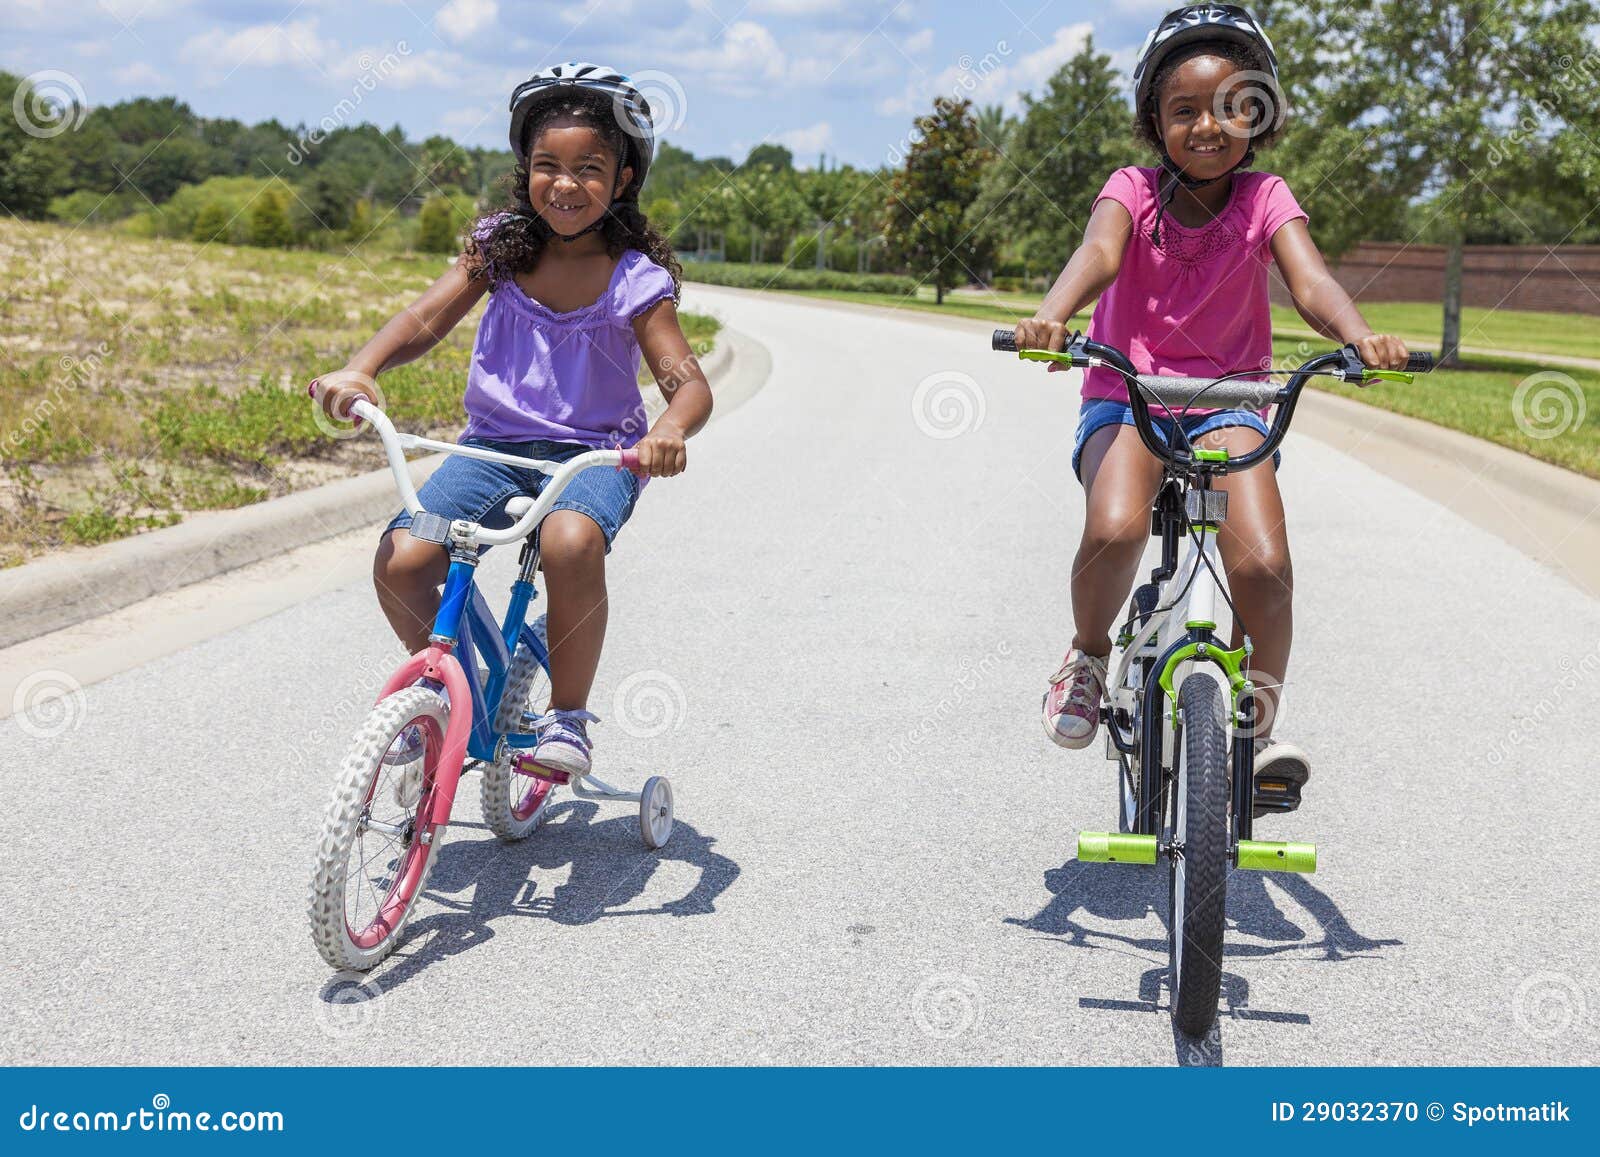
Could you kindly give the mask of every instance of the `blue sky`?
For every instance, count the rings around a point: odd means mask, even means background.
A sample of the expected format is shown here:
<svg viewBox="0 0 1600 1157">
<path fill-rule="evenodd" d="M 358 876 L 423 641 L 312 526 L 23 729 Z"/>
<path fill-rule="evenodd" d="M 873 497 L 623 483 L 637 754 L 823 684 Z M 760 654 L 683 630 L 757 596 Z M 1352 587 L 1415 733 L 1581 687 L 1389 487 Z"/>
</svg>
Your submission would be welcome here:
<svg viewBox="0 0 1600 1157">
<path fill-rule="evenodd" d="M 897 160 L 914 116 L 942 93 L 1014 105 L 1021 92 L 1034 90 L 1091 34 L 1125 74 L 1148 27 L 1170 6 L 1168 0 L 1127 0 L 1115 5 L 1077 1 L 993 0 L 980 4 L 897 0 L 572 0 L 560 4 L 500 0 L 302 0 L 298 3 L 241 0 L 0 0 L 0 66 L 17 74 L 65 73 L 92 105 L 143 95 L 177 95 L 201 114 L 260 121 L 400 124 L 414 140 L 439 131 L 468 144 L 503 146 L 510 87 L 540 67 L 576 58 L 605 63 L 636 76 L 656 106 L 663 137 L 702 156 L 722 153 L 737 160 L 764 139 L 789 145 L 802 165 L 815 165 L 819 151 L 865 168 Z"/>
</svg>

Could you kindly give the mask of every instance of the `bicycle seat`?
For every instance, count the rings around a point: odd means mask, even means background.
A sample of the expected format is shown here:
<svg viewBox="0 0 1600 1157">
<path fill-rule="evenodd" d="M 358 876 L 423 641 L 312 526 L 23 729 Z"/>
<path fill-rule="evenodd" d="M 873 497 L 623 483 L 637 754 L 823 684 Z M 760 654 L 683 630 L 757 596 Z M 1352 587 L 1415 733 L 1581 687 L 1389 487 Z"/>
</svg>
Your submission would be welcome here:
<svg viewBox="0 0 1600 1157">
<path fill-rule="evenodd" d="M 534 507 L 537 499 L 527 496 L 517 496 L 507 501 L 506 514 L 514 521 L 519 519 Z"/>
</svg>

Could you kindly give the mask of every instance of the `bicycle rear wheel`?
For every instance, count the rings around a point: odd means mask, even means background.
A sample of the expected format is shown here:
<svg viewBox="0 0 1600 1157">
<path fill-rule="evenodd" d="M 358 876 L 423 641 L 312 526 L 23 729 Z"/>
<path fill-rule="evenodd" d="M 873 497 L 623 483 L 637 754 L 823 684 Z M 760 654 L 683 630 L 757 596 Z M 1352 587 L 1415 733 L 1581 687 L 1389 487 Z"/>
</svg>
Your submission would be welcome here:
<svg viewBox="0 0 1600 1157">
<path fill-rule="evenodd" d="M 308 910 L 313 941 L 325 961 L 335 969 L 369 970 L 392 951 L 423 890 L 442 841 L 442 833 L 422 820 L 430 814 L 441 771 L 441 755 L 450 709 L 438 693 L 415 685 L 379 701 L 362 725 L 343 764 L 324 822 L 309 891 Z M 420 776 L 413 761 L 401 763 L 396 758 L 411 727 L 421 736 Z"/>
<path fill-rule="evenodd" d="M 504 841 L 524 839 L 543 823 L 553 799 L 555 784 L 520 774 L 511 768 L 512 752 L 508 750 L 499 759 L 482 767 L 480 803 L 484 821 L 493 833 Z M 550 686 L 546 663 L 525 643 L 519 646 L 513 659 L 496 718 L 496 731 L 502 735 L 526 730 L 522 718 L 525 712 L 542 713 L 549 700 Z M 544 639 L 544 615 L 532 626 L 539 639 Z"/>
<path fill-rule="evenodd" d="M 1214 679 L 1197 672 L 1184 680 L 1178 691 L 1182 723 L 1174 775 L 1170 857 L 1169 948 L 1173 1019 L 1181 1030 L 1192 1037 L 1206 1034 L 1216 1017 L 1222 974 L 1228 861 L 1230 772 L 1222 690 Z"/>
</svg>

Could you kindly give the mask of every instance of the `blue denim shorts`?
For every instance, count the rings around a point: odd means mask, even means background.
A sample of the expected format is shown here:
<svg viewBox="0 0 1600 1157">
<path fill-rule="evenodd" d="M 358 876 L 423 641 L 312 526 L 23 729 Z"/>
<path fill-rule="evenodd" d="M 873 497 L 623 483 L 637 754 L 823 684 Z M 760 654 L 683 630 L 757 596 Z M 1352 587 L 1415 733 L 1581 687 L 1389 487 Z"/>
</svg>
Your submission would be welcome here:
<svg viewBox="0 0 1600 1157">
<path fill-rule="evenodd" d="M 549 477 L 536 470 L 450 455 L 421 487 L 418 495 L 424 510 L 452 519 L 467 519 L 494 530 L 512 525 L 504 510 L 511 497 L 539 495 Z M 634 509 L 640 489 L 639 481 L 631 472 L 611 467 L 592 467 L 575 475 L 551 510 L 572 510 L 586 515 L 600 527 L 609 553 L 613 540 Z M 508 442 L 471 437 L 461 439 L 461 444 L 534 459 L 563 462 L 593 448 L 579 444 L 553 441 Z M 409 526 L 413 518 L 404 510 L 391 521 L 384 532 Z"/>
<path fill-rule="evenodd" d="M 1081 458 L 1084 446 L 1091 435 L 1104 427 L 1117 424 L 1136 426 L 1131 405 L 1116 399 L 1089 399 L 1082 403 L 1072 459 L 1073 473 L 1081 479 Z M 1226 427 L 1249 427 L 1266 437 L 1269 429 L 1258 413 L 1249 410 L 1229 409 L 1181 418 L 1184 431 L 1191 440 L 1202 434 Z M 1160 415 L 1153 408 L 1151 417 L 1156 430 L 1171 444 L 1174 437 L 1174 420 Z M 1275 470 L 1281 465 L 1281 451 L 1274 453 L 1273 462 Z"/>
</svg>

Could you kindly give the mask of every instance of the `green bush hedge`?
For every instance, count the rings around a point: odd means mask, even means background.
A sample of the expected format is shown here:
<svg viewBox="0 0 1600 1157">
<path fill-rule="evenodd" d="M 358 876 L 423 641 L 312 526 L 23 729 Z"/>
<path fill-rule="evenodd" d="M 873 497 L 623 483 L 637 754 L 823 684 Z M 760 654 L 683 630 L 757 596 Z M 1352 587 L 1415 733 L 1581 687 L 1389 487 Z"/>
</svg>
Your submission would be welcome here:
<svg viewBox="0 0 1600 1157">
<path fill-rule="evenodd" d="M 909 296 L 916 292 L 916 279 L 906 276 L 883 274 L 863 274 L 834 270 L 819 271 L 812 268 L 790 268 L 776 264 L 716 263 L 687 262 L 682 266 L 686 280 L 737 287 L 803 290 L 826 289 L 882 293 Z"/>
</svg>

